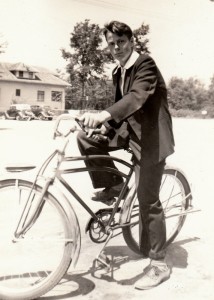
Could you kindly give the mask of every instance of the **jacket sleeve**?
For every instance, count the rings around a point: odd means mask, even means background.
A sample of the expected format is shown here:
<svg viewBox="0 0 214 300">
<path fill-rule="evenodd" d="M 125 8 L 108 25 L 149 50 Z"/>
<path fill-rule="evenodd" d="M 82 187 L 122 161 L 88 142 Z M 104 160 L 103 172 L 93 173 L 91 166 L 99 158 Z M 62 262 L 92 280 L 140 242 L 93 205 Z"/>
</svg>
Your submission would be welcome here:
<svg viewBox="0 0 214 300">
<path fill-rule="evenodd" d="M 132 75 L 131 81 L 132 80 L 130 88 L 128 92 L 122 97 L 123 98 L 105 110 L 111 114 L 113 120 L 118 123 L 124 120 L 133 114 L 138 110 L 143 107 L 143 106 L 150 96 L 154 94 L 156 88 L 157 82 L 157 68 L 155 63 L 153 59 L 149 56 L 145 56 L 139 63 L 134 64 L 132 72 L 131 77 Z"/>
</svg>

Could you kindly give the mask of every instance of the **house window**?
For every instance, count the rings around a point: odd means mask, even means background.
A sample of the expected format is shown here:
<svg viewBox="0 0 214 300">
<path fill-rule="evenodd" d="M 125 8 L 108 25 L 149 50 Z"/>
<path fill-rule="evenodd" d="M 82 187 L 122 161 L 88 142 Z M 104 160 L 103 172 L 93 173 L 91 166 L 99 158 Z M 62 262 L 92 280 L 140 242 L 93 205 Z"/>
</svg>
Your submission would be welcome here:
<svg viewBox="0 0 214 300">
<path fill-rule="evenodd" d="M 19 71 L 19 77 L 22 78 L 23 78 L 24 73 L 22 72 L 24 71 Z"/>
<path fill-rule="evenodd" d="M 16 96 L 21 96 L 21 90 L 20 89 L 16 89 Z"/>
<path fill-rule="evenodd" d="M 62 92 L 54 91 L 52 91 L 51 94 L 51 100 L 55 102 L 61 102 L 62 100 Z"/>
<path fill-rule="evenodd" d="M 32 79 L 33 79 L 33 72 L 29 72 L 29 78 Z"/>
<path fill-rule="evenodd" d="M 37 91 L 37 101 L 42 102 L 45 100 L 45 92 L 43 91 Z"/>
</svg>

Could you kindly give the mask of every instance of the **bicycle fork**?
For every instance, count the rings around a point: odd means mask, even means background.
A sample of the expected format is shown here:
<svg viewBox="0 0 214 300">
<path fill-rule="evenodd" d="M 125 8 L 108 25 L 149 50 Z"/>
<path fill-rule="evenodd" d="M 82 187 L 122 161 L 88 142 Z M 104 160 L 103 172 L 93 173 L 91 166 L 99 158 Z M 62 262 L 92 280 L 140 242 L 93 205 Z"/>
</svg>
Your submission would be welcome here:
<svg viewBox="0 0 214 300">
<path fill-rule="evenodd" d="M 53 182 L 53 178 L 48 178 L 43 188 L 42 189 L 41 193 L 37 199 L 37 202 L 35 208 L 34 206 L 34 211 L 32 211 L 30 217 L 29 215 L 32 208 L 32 204 L 34 200 L 35 194 L 33 194 L 35 182 L 34 183 L 30 192 L 27 199 L 26 203 L 22 212 L 16 228 L 14 234 L 15 237 L 13 241 L 16 242 L 19 237 L 22 236 L 29 230 L 36 220 L 41 211 L 44 204 L 44 196 L 48 189 L 49 185 Z"/>
</svg>

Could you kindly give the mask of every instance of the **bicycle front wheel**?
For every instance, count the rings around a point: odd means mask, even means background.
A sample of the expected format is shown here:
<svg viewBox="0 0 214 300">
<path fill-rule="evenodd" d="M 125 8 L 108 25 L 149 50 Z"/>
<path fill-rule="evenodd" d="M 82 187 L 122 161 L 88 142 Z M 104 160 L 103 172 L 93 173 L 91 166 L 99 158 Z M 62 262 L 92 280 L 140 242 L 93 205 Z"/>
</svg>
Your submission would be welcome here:
<svg viewBox="0 0 214 300">
<path fill-rule="evenodd" d="M 176 237 L 180 231 L 185 221 L 186 217 L 186 212 L 190 205 L 191 193 L 190 187 L 187 180 L 183 174 L 179 170 L 171 168 L 166 168 L 164 172 L 160 189 L 160 201 L 161 201 L 165 216 L 166 228 L 166 246 L 168 246 Z M 131 250 L 138 254 L 142 254 L 140 250 L 139 243 L 139 206 L 137 196 L 135 190 L 133 195 L 127 199 L 127 204 L 125 201 L 124 205 L 129 208 L 129 219 L 130 225 L 123 227 L 122 231 L 124 239 Z"/>
<path fill-rule="evenodd" d="M 67 270 L 71 261 L 75 238 L 66 213 L 64 209 L 57 199 L 47 192 L 44 198 L 45 201 L 39 215 L 30 228 L 22 237 L 14 240 L 14 234 L 18 221 L 31 189 L 32 183 L 24 180 L 10 179 L 0 181 L 0 278 L 0 299 L 9 299 L 18 300 L 35 299 L 46 293 L 58 283 Z M 35 186 L 31 195 L 32 205 L 35 204 L 41 192 L 41 187 Z"/>
</svg>

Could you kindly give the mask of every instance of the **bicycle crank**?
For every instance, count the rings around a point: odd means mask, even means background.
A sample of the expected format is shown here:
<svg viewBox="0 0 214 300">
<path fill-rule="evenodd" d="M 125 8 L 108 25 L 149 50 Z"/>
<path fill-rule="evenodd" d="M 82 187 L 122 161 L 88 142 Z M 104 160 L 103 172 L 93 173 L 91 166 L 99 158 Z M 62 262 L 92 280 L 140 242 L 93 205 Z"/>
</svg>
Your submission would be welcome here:
<svg viewBox="0 0 214 300">
<path fill-rule="evenodd" d="M 92 241 L 96 243 L 102 243 L 106 241 L 108 236 L 106 232 L 106 225 L 107 225 L 112 212 L 112 208 L 105 208 L 97 211 L 95 214 L 98 218 L 99 219 L 90 218 L 86 226 L 85 232 L 89 231 L 89 235 Z"/>
</svg>

